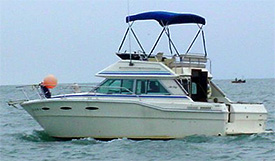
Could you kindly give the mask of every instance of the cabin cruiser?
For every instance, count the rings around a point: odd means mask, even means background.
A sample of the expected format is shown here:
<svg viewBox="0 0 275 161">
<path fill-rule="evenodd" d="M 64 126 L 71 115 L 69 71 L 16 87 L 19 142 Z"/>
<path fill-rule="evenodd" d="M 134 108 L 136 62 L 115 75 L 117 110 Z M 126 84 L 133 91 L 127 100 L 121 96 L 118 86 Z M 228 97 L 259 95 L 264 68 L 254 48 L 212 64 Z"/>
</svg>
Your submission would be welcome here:
<svg viewBox="0 0 275 161">
<path fill-rule="evenodd" d="M 95 76 L 106 78 L 99 85 L 91 89 L 87 92 L 80 92 L 67 94 L 53 95 L 49 98 L 43 97 L 33 100 L 26 100 L 20 104 L 41 126 L 50 136 L 60 138 L 77 138 L 90 137 L 98 139 L 128 138 L 135 139 L 170 139 L 181 138 L 191 135 L 226 135 L 249 134 L 261 133 L 265 131 L 267 116 L 267 112 L 263 104 L 234 102 L 227 98 L 220 88 L 212 81 L 211 71 L 207 69 L 207 64 L 210 60 L 207 57 L 203 27 L 206 23 L 204 18 L 194 14 L 176 13 L 160 11 L 153 11 L 131 15 L 126 17 L 126 21 L 129 25 L 116 54 L 121 60 L 98 72 Z M 133 29 L 133 22 L 142 21 L 153 20 L 158 22 L 162 28 L 161 32 L 154 45 L 149 53 L 145 52 Z M 188 49 L 186 53 L 180 54 L 176 48 L 170 36 L 169 26 L 178 24 L 195 24 L 199 29 Z M 152 54 L 162 35 L 167 35 L 170 52 L 175 51 L 175 54 L 167 56 L 163 53 Z M 126 38 L 130 33 L 134 38 L 142 50 L 138 52 L 121 52 L 124 43 Z M 193 54 L 189 53 L 191 47 L 198 37 L 198 35 L 202 35 L 202 41 L 204 48 L 204 54 Z"/>
</svg>

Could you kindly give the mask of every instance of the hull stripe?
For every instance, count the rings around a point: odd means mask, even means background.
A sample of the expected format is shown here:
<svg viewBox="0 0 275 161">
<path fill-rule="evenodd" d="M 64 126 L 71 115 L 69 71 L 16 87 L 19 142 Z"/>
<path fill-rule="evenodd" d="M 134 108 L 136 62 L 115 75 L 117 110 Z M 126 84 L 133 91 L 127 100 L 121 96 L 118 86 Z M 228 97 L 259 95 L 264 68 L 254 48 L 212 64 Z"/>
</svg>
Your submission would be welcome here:
<svg viewBox="0 0 275 161">
<path fill-rule="evenodd" d="M 188 97 L 186 96 L 168 96 L 162 95 L 158 96 L 156 95 L 152 96 L 151 94 L 151 96 L 147 95 L 149 96 L 143 95 L 114 95 L 102 94 L 104 95 L 100 94 L 99 95 L 91 94 L 84 94 L 82 95 L 71 95 L 55 96 L 51 97 L 54 98 L 62 98 L 67 97 L 65 98 L 70 97 L 130 97 L 134 98 L 132 97 L 141 98 L 177 98 L 188 99 Z"/>
</svg>

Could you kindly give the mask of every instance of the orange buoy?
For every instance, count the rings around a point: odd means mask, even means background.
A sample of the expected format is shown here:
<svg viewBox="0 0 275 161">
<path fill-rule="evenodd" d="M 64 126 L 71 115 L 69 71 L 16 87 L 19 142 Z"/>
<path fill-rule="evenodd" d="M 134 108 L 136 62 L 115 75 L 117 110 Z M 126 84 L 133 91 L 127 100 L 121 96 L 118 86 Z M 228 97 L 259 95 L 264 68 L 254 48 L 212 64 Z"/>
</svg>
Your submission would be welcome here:
<svg viewBox="0 0 275 161">
<path fill-rule="evenodd" d="M 46 87 L 51 89 L 56 87 L 57 83 L 57 80 L 54 75 L 50 74 L 51 75 L 46 76 L 43 81 L 43 85 Z"/>
</svg>

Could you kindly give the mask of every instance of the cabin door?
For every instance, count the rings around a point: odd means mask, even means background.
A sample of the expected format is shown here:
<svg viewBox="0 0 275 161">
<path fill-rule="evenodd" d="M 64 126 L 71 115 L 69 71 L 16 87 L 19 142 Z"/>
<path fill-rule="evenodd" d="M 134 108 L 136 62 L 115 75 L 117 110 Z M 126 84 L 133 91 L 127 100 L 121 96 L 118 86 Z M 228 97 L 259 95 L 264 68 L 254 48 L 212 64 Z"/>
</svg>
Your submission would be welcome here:
<svg viewBox="0 0 275 161">
<path fill-rule="evenodd" d="M 207 82 L 208 76 L 208 72 L 203 72 L 202 70 L 194 69 L 192 70 L 191 83 L 191 87 L 190 94 L 191 92 L 191 97 L 193 100 L 194 101 L 207 102 L 207 86 L 208 80 Z"/>
</svg>

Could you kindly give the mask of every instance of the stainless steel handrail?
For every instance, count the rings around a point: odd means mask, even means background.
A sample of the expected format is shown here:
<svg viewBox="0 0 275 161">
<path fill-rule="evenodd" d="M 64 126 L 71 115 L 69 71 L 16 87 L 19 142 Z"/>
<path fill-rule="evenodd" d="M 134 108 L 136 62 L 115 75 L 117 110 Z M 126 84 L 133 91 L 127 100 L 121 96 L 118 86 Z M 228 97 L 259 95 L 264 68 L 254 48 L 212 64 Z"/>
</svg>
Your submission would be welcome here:
<svg viewBox="0 0 275 161">
<path fill-rule="evenodd" d="M 61 85 L 56 88 L 58 88 L 59 87 L 62 92 L 63 89 L 63 92 L 59 94 L 55 94 L 54 88 L 51 92 L 53 92 L 54 96 L 59 96 L 59 98 L 66 98 L 66 94 L 70 94 L 75 93 L 92 93 L 96 96 L 99 94 L 103 94 L 96 91 L 100 88 L 115 89 L 117 89 L 124 90 L 130 94 L 139 98 L 139 96 L 129 89 L 125 87 L 119 87 L 113 86 L 115 87 L 105 86 L 86 85 L 71 84 L 67 85 L 64 84 L 63 86 Z M 36 95 L 40 98 L 38 99 L 46 99 L 39 85 L 35 84 L 33 85 L 27 85 L 19 86 L 15 87 L 18 88 L 22 91 L 24 95 L 27 100 L 31 100 L 31 96 L 29 95 L 27 91 L 28 89 L 35 90 Z M 86 88 L 90 88 L 88 89 L 85 90 L 87 91 L 81 91 Z M 67 90 L 70 89 L 70 90 L 66 92 L 65 90 Z M 120 93 L 117 94 L 121 94 L 121 91 Z"/>
</svg>

